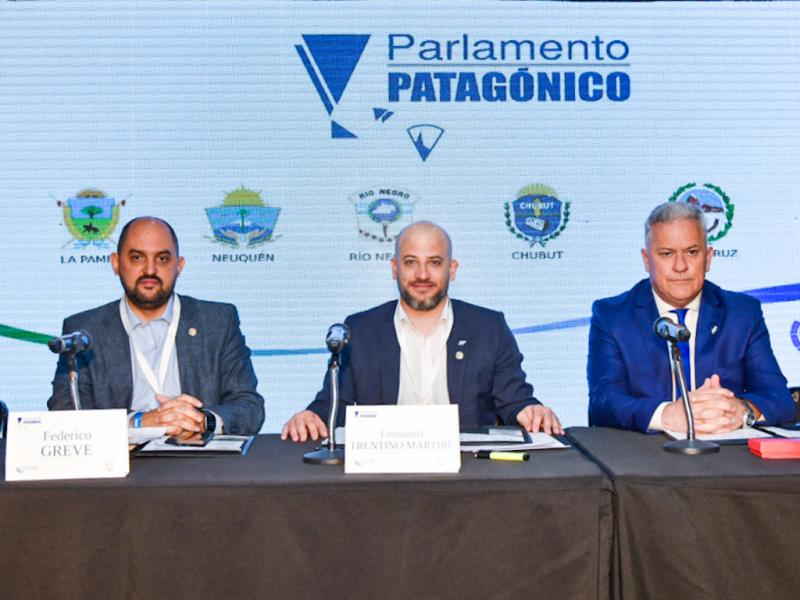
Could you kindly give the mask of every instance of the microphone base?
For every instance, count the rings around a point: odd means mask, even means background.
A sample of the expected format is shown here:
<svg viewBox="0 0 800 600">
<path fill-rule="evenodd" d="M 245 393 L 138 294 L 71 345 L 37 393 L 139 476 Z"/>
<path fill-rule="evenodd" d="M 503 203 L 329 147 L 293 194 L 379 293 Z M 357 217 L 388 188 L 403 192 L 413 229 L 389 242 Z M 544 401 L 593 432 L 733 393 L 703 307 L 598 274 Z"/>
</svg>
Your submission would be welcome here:
<svg viewBox="0 0 800 600">
<path fill-rule="evenodd" d="M 664 451 L 674 453 L 690 455 L 697 455 L 715 453 L 720 451 L 720 445 L 714 442 L 699 440 L 694 440 L 687 439 L 683 440 L 677 440 L 668 442 L 663 445 Z"/>
<path fill-rule="evenodd" d="M 344 463 L 344 449 L 336 449 L 332 451 L 327 448 L 321 448 L 303 455 L 303 462 L 308 464 L 329 465 L 340 465 Z"/>
</svg>

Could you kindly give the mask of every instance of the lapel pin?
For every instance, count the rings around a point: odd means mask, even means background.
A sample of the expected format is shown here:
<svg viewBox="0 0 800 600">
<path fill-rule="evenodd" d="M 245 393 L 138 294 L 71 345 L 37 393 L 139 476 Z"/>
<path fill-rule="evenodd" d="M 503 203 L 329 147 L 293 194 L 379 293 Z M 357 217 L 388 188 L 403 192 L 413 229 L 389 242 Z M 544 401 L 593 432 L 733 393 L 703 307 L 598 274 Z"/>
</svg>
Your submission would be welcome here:
<svg viewBox="0 0 800 600">
<path fill-rule="evenodd" d="M 468 340 L 459 340 L 458 342 L 458 346 L 460 347 L 466 345 L 467 341 Z"/>
<path fill-rule="evenodd" d="M 714 325 L 711 329 L 711 335 L 713 335 L 717 332 L 718 328 L 717 325 Z"/>
<path fill-rule="evenodd" d="M 188 334 L 190 337 L 194 337 L 196 336 L 198 332 L 196 328 L 192 327 L 191 326 L 188 330 Z"/>
<path fill-rule="evenodd" d="M 464 357 L 465 356 L 463 352 L 459 350 L 455 354 L 455 358 L 458 360 L 462 360 Z"/>
</svg>

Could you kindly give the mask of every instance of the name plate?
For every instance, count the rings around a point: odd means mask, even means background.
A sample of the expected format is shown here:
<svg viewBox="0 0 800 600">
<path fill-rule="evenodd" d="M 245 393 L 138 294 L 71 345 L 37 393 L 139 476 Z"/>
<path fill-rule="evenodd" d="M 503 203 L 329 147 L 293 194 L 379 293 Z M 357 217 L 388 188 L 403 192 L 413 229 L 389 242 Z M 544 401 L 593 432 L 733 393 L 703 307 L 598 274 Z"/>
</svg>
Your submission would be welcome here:
<svg viewBox="0 0 800 600">
<path fill-rule="evenodd" d="M 348 405 L 346 409 L 346 428 L 345 473 L 457 473 L 460 468 L 459 417 L 457 405 L 415 406 L 382 406 Z"/>
<path fill-rule="evenodd" d="M 129 471 L 129 459 L 127 433 L 127 412 L 123 409 L 102 410 L 11 412 L 8 419 L 5 474 L 8 481 L 126 477 Z"/>
</svg>

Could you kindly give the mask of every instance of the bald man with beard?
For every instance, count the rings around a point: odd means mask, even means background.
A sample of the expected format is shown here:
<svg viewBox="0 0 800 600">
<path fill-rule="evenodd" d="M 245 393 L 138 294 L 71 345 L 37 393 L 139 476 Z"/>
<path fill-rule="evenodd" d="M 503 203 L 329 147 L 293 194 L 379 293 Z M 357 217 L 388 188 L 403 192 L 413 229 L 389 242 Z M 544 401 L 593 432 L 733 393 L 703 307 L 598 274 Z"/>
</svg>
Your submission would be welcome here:
<svg viewBox="0 0 800 600">
<path fill-rule="evenodd" d="M 552 410 L 542 405 L 534 396 L 521 365 L 523 358 L 502 313 L 450 298 L 448 294 L 449 283 L 457 277 L 458 261 L 453 259 L 450 237 L 442 228 L 430 222 L 422 221 L 407 226 L 396 238 L 391 276 L 397 281 L 400 298 L 363 312 L 351 315 L 345 321 L 351 331 L 351 341 L 341 355 L 340 398 L 344 404 L 379 405 L 419 405 L 458 404 L 461 427 L 493 426 L 498 420 L 507 425 L 519 424 L 529 432 L 564 433 L 560 423 Z M 307 409 L 294 415 L 283 427 L 282 438 L 300 442 L 327 436 L 326 422 L 330 409 L 329 381 L 325 378 L 322 389 Z"/>
<path fill-rule="evenodd" d="M 111 265 L 124 290 L 122 297 L 105 305 L 68 317 L 63 324 L 63 333 L 83 330 L 90 333 L 94 347 L 76 358 L 82 407 L 89 409 L 124 408 L 128 411 L 132 427 L 166 427 L 168 434 L 188 438 L 206 432 L 240 434 L 257 434 L 264 420 L 264 400 L 257 391 L 257 381 L 239 324 L 238 312 L 233 305 L 200 300 L 174 293 L 175 284 L 186 262 L 179 253 L 177 235 L 166 221 L 153 217 L 138 217 L 126 224 L 120 235 L 117 252 L 111 254 Z M 50 410 L 72 409 L 69 389 L 67 359 L 61 354 L 53 382 L 53 394 L 47 403 Z"/>
</svg>

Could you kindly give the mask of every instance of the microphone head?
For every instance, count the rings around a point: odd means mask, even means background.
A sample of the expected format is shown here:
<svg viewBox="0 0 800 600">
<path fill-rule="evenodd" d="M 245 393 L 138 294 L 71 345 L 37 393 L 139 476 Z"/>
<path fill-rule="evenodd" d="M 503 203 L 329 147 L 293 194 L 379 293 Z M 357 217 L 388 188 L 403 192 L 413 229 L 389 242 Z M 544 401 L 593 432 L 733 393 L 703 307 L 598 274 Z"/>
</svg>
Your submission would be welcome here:
<svg viewBox="0 0 800 600">
<path fill-rule="evenodd" d="M 677 324 L 668 317 L 660 317 L 653 323 L 653 329 L 654 333 L 666 341 L 683 342 L 688 341 L 691 335 L 688 329 L 683 325 Z"/>
<path fill-rule="evenodd" d="M 90 335 L 84 331 L 80 330 L 73 333 L 55 337 L 48 341 L 48 346 L 51 351 L 58 354 L 65 353 L 71 353 L 75 354 L 88 351 L 92 346 L 92 340 Z"/>
<path fill-rule="evenodd" d="M 331 326 L 328 331 L 326 337 L 326 344 L 329 351 L 336 354 L 341 353 L 349 341 L 350 335 L 349 327 L 344 324 L 338 323 Z"/>
<path fill-rule="evenodd" d="M 84 330 L 80 330 L 72 334 L 73 342 L 74 347 L 76 352 L 85 352 L 89 351 L 92 347 L 93 343 L 91 336 Z"/>
<path fill-rule="evenodd" d="M 669 318 L 665 317 L 659 317 L 654 321 L 653 325 L 653 329 L 654 333 L 663 339 L 668 340 L 669 338 L 668 327 L 670 323 L 673 323 Z"/>
</svg>

